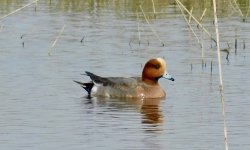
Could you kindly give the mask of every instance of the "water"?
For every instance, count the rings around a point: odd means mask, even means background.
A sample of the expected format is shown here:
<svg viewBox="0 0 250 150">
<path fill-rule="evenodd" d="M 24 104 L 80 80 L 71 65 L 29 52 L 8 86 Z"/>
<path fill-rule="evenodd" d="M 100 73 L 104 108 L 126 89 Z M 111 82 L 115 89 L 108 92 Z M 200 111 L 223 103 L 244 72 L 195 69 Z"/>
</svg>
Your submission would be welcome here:
<svg viewBox="0 0 250 150">
<path fill-rule="evenodd" d="M 0 141 L 1 149 L 112 149 L 224 149 L 223 119 L 220 99 L 217 60 L 215 47 L 211 48 L 211 41 L 204 35 L 204 64 L 202 68 L 200 47 L 185 22 L 177 7 L 170 3 L 155 2 L 156 10 L 162 13 L 156 14 L 156 19 L 149 13 L 150 22 L 165 45 L 164 48 L 142 16 L 142 13 L 137 20 L 135 8 L 137 4 L 124 1 L 74 1 L 39 1 L 36 7 L 32 5 L 8 17 L 1 21 L 0 44 Z M 229 14 L 225 13 L 220 16 L 221 47 L 226 49 L 228 41 L 231 48 L 229 62 L 225 59 L 226 54 L 222 53 L 223 78 L 224 82 L 228 132 L 229 149 L 249 149 L 250 126 L 249 95 L 250 58 L 249 47 L 249 21 L 243 22 L 237 13 Z M 176 81 L 172 82 L 161 79 L 160 83 L 167 92 L 166 100 L 130 100 L 95 98 L 90 100 L 85 98 L 86 92 L 73 82 L 73 80 L 88 81 L 90 80 L 80 74 L 87 70 L 105 76 L 129 76 L 140 75 L 144 62 L 153 57 L 163 57 L 167 60 L 169 72 L 175 77 Z M 1 17 L 30 2 L 26 1 L 14 1 L 7 3 L 2 0 Z M 62 36 L 58 40 L 49 57 L 48 51 L 64 25 L 66 26 Z M 204 23 L 213 34 L 213 27 L 209 14 Z M 143 7 L 145 12 L 153 12 L 151 4 L 145 1 Z M 237 55 L 234 52 L 235 29 L 237 29 L 238 47 Z M 140 46 L 138 38 L 138 21 L 140 33 Z M 242 48 L 244 40 L 246 48 Z M 199 30 L 195 28 L 196 32 L 200 35 Z M 213 65 L 211 70 L 211 60 Z"/>
</svg>

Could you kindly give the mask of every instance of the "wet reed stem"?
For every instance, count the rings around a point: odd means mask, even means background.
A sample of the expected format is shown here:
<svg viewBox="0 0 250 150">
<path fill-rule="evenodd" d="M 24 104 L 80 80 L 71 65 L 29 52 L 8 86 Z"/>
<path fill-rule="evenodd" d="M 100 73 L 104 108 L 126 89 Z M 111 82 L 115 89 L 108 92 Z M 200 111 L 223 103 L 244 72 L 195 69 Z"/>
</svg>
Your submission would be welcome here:
<svg viewBox="0 0 250 150">
<path fill-rule="evenodd" d="M 237 53 L 237 33 L 238 31 L 236 27 L 235 32 L 235 56 Z"/>
<path fill-rule="evenodd" d="M 222 75 L 222 70 L 221 59 L 220 50 L 219 37 L 218 22 L 216 8 L 216 0 L 213 0 L 214 17 L 214 22 L 216 35 L 217 47 L 218 62 L 219 72 L 220 86 L 219 84 L 221 99 L 222 111 L 224 127 L 224 140 L 225 150 L 228 150 L 228 142 L 227 131 L 226 114 L 225 110 L 224 95 L 224 91 Z"/>
</svg>

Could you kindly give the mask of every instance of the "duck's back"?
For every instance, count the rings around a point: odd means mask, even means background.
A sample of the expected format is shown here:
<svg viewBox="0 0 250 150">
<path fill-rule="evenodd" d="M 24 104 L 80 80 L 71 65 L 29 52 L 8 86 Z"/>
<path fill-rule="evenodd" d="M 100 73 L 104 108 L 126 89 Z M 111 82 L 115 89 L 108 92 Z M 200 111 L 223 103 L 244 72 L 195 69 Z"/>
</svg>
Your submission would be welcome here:
<svg viewBox="0 0 250 150">
<path fill-rule="evenodd" d="M 105 83 L 101 83 L 95 84 L 92 90 L 91 94 L 94 96 L 98 96 L 113 97 L 119 97 L 130 98 L 137 97 L 136 95 L 136 91 L 138 87 L 138 86 L 142 86 L 143 83 L 142 82 L 140 77 L 128 77 L 130 78 L 122 77 L 109 77 L 107 78 L 103 78 L 105 79 Z"/>
</svg>

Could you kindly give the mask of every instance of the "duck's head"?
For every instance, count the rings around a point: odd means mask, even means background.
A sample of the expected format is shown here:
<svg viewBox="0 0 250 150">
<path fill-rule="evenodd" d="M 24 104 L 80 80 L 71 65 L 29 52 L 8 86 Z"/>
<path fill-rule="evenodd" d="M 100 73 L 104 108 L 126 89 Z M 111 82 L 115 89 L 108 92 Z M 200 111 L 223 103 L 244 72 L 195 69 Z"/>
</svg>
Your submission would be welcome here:
<svg viewBox="0 0 250 150">
<path fill-rule="evenodd" d="M 154 84 L 158 84 L 158 80 L 161 78 L 165 78 L 170 80 L 173 81 L 174 81 L 174 79 L 171 75 L 167 73 L 167 66 L 165 60 L 161 58 L 153 58 L 146 62 L 146 63 L 143 70 L 142 75 L 142 79 L 145 83 L 153 85 Z"/>
</svg>

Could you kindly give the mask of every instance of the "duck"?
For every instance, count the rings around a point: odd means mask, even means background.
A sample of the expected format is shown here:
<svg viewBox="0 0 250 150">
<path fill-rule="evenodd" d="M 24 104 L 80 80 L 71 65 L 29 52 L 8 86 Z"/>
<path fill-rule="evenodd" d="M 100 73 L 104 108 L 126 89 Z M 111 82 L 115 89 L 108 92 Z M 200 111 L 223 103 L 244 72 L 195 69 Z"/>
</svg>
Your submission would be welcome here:
<svg viewBox="0 0 250 150">
<path fill-rule="evenodd" d="M 100 97 L 121 98 L 127 98 L 144 99 L 165 98 L 166 93 L 159 83 L 158 84 L 159 79 L 164 78 L 172 81 L 176 80 L 167 72 L 167 64 L 163 58 L 152 58 L 146 62 L 142 71 L 142 75 L 135 77 L 103 77 L 90 72 L 86 70 L 84 75 L 90 77 L 91 81 L 85 83 L 73 80 L 88 92 L 87 98 L 91 98 L 92 96 L 96 97 Z"/>
</svg>

